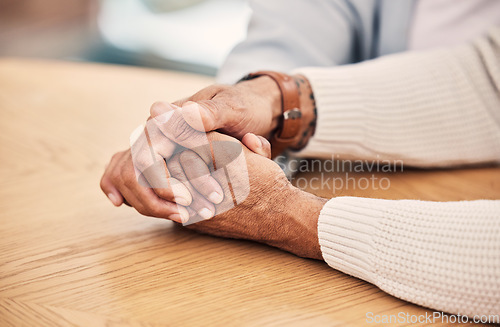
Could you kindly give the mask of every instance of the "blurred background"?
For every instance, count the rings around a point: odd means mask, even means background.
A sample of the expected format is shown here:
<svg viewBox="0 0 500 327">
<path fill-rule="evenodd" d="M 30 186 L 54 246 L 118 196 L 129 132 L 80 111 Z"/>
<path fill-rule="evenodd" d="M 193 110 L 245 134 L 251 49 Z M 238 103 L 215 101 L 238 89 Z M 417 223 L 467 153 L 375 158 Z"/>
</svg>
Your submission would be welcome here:
<svg viewBox="0 0 500 327">
<path fill-rule="evenodd" d="M 231 49 L 245 37 L 247 24 L 250 16 L 250 10 L 245 0 L 0 0 L 0 56 L 48 58 L 62 60 L 89 61 L 170 69 L 213 75 Z"/>
</svg>

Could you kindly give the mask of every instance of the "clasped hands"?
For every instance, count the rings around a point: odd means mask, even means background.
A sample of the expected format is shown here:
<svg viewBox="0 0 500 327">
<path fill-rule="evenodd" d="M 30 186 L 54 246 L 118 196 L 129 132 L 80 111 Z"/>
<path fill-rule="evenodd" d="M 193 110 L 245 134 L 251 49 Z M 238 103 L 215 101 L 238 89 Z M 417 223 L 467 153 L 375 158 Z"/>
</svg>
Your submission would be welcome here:
<svg viewBox="0 0 500 327">
<path fill-rule="evenodd" d="M 101 188 L 115 205 L 128 204 L 144 215 L 169 219 L 201 232 L 223 237 L 249 239 L 272 245 L 305 257 L 320 258 L 316 227 L 318 215 L 324 200 L 299 190 L 289 183 L 278 165 L 270 159 L 270 143 L 264 138 L 248 132 L 241 137 L 242 143 L 233 137 L 216 132 L 202 132 L 206 127 L 207 115 L 196 106 L 180 108 L 167 103 L 155 103 L 151 108 L 151 116 L 144 129 L 137 131 L 131 138 L 131 149 L 114 155 L 101 180 Z"/>
</svg>

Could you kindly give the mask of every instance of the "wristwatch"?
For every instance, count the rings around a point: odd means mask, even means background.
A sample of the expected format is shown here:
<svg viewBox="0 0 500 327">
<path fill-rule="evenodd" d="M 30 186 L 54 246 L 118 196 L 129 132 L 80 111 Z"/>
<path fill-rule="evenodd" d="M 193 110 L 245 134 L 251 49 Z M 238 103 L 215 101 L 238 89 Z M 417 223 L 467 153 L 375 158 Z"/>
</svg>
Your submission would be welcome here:
<svg viewBox="0 0 500 327">
<path fill-rule="evenodd" d="M 271 71 L 257 71 L 244 76 L 239 82 L 253 79 L 262 76 L 268 76 L 275 81 L 279 88 L 281 93 L 281 100 L 282 114 L 277 129 L 274 133 L 273 138 L 273 145 L 278 149 L 284 149 L 290 146 L 295 140 L 300 131 L 302 115 L 300 108 L 299 90 L 297 85 L 292 76 L 283 73 Z"/>
</svg>

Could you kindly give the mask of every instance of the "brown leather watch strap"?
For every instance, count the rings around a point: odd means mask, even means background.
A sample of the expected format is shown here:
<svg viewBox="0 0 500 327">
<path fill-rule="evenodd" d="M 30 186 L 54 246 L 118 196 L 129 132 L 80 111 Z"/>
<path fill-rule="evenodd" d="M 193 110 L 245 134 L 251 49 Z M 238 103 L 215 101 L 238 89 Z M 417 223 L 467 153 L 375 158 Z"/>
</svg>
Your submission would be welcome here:
<svg viewBox="0 0 500 327">
<path fill-rule="evenodd" d="M 301 128 L 301 122 L 302 114 L 300 110 L 300 106 L 299 91 L 297 85 L 292 77 L 283 73 L 271 71 L 256 71 L 258 72 L 251 73 L 242 78 L 240 81 L 248 80 L 263 76 L 268 76 L 276 82 L 281 92 L 281 96 L 282 116 L 277 130 L 274 134 L 274 141 L 281 145 L 286 146 L 291 144 L 299 133 Z"/>
</svg>

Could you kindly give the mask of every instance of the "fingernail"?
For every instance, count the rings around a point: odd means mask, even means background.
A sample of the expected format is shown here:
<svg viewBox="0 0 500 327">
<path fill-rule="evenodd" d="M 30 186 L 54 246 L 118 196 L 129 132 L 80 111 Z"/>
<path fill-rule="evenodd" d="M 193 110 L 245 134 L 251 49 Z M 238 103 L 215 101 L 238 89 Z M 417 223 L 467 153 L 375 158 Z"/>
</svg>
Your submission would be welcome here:
<svg viewBox="0 0 500 327">
<path fill-rule="evenodd" d="M 247 133 L 252 136 L 254 136 L 250 138 L 254 140 L 253 143 L 254 141 L 254 147 L 258 148 L 262 148 L 262 143 L 259 137 L 253 133 Z"/>
<path fill-rule="evenodd" d="M 223 199 L 223 195 L 218 193 L 219 192 L 212 192 L 208 197 L 208 198 L 211 202 L 215 204 L 219 204 Z"/>
<path fill-rule="evenodd" d="M 168 219 L 183 223 L 186 223 L 189 219 L 189 213 L 185 212 L 187 213 L 181 212 L 183 213 L 170 214 L 172 215 L 168 216 Z"/>
<path fill-rule="evenodd" d="M 261 136 L 260 135 L 259 140 L 260 140 L 263 147 L 267 145 L 271 146 L 270 145 L 269 139 L 268 141 L 266 138 L 265 138 Z"/>
<path fill-rule="evenodd" d="M 119 204 L 119 200 L 116 195 L 112 193 L 108 193 L 107 196 L 109 199 L 113 204 L 113 205 L 118 206 Z"/>
<path fill-rule="evenodd" d="M 164 109 L 164 104 L 161 102 L 157 102 L 153 104 L 151 108 L 151 117 L 152 115 L 154 119 L 157 116 L 159 116 L 166 112 L 167 110 Z"/>
<path fill-rule="evenodd" d="M 159 123 L 163 124 L 167 122 L 171 117 L 173 114 L 175 110 L 173 109 L 171 104 L 165 103 L 161 102 L 163 103 L 154 103 L 151 109 L 151 116 Z"/>
<path fill-rule="evenodd" d="M 158 123 L 163 124 L 167 122 L 171 115 L 168 115 L 167 113 L 163 113 L 159 115 L 153 117 Z"/>
<path fill-rule="evenodd" d="M 172 214 L 166 218 L 168 218 L 168 219 L 178 222 L 182 222 L 182 218 L 180 214 Z"/>
<path fill-rule="evenodd" d="M 180 197 L 175 197 L 175 199 L 176 203 L 180 205 L 185 206 L 185 207 L 190 205 L 190 201 L 184 198 Z"/>
<path fill-rule="evenodd" d="M 182 210 L 184 211 L 180 211 L 180 215 L 181 217 L 182 223 L 184 223 L 188 222 L 189 218 L 189 214 L 187 210 Z"/>
<path fill-rule="evenodd" d="M 198 213 L 202 218 L 207 220 L 208 219 L 212 218 L 213 217 L 213 213 L 208 209 L 206 208 L 202 208 L 204 209 L 201 209 Z"/>
<path fill-rule="evenodd" d="M 256 136 L 256 137 L 258 140 L 258 145 L 256 145 L 260 148 L 263 148 L 264 144 L 261 137 Z"/>
</svg>

